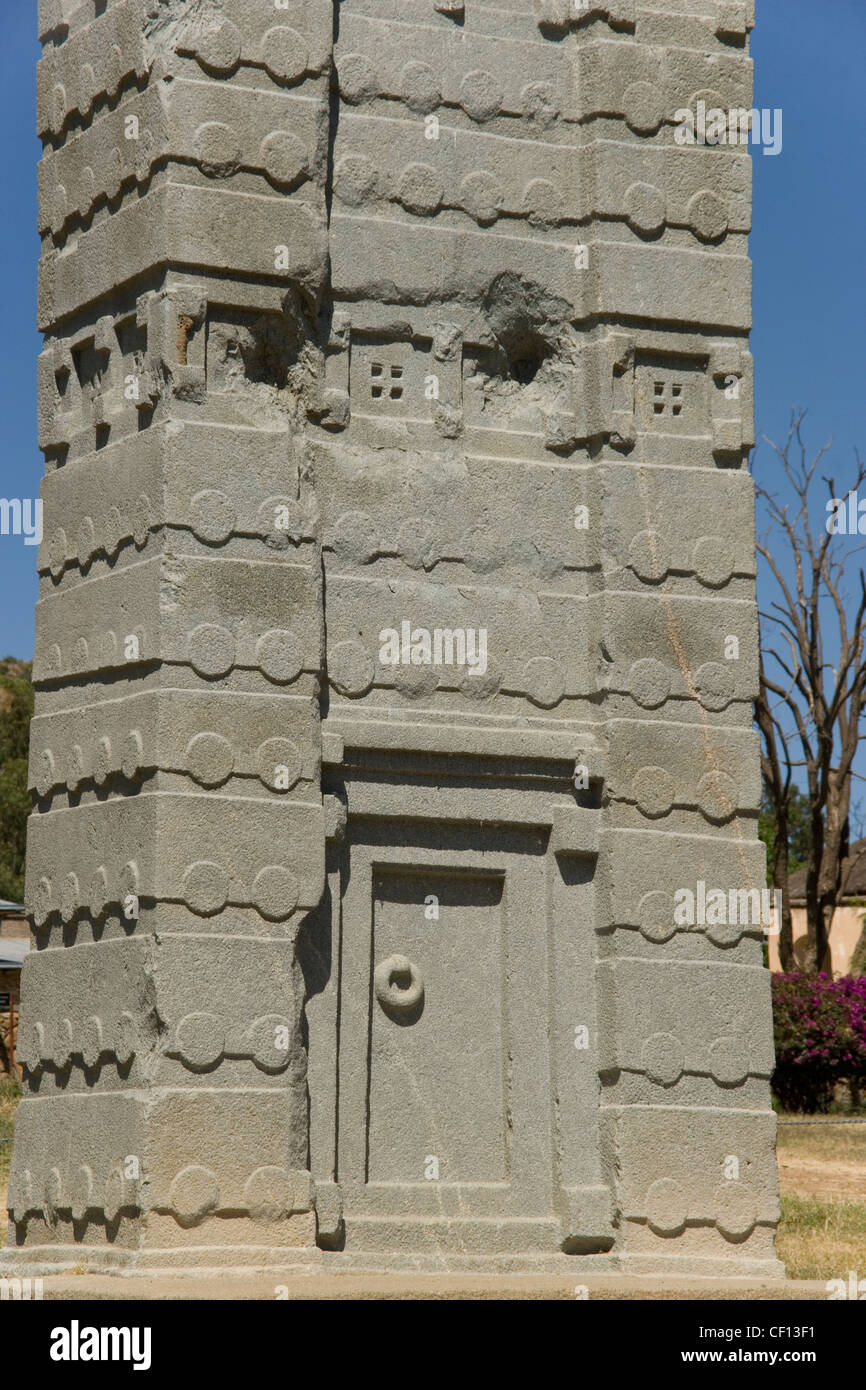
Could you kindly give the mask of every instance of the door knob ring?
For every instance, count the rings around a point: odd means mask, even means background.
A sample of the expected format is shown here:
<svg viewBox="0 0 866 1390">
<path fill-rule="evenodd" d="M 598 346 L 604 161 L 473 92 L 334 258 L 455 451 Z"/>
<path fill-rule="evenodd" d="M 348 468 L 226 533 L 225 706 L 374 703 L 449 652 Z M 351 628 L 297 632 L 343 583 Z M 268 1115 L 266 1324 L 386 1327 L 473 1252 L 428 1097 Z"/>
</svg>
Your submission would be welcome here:
<svg viewBox="0 0 866 1390">
<path fill-rule="evenodd" d="M 401 1013 L 408 1013 L 417 1008 L 424 995 L 424 984 L 420 969 L 404 955 L 394 954 L 382 961 L 374 970 L 374 986 L 377 999 L 385 1010 Z"/>
</svg>

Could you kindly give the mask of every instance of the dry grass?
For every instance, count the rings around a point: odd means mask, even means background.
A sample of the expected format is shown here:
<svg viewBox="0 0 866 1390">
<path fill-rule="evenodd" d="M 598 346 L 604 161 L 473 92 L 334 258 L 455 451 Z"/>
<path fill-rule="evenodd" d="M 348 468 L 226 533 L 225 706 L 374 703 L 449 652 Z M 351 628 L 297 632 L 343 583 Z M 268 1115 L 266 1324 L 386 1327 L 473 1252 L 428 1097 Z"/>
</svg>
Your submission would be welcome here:
<svg viewBox="0 0 866 1390">
<path fill-rule="evenodd" d="M 785 1265 L 788 1277 L 794 1279 L 846 1279 L 849 1270 L 857 1271 L 859 1277 L 866 1277 L 866 1204 L 833 1198 L 803 1197 L 790 1194 L 782 1197 L 782 1219 L 776 1241 L 777 1255 Z"/>
<path fill-rule="evenodd" d="M 817 1279 L 846 1278 L 849 1270 L 857 1271 L 860 1277 L 866 1277 L 866 1124 L 808 1124 L 799 1122 L 778 1127 L 778 1155 L 781 1193 L 782 1219 L 777 1238 L 777 1254 L 785 1264 L 789 1279 Z"/>
</svg>

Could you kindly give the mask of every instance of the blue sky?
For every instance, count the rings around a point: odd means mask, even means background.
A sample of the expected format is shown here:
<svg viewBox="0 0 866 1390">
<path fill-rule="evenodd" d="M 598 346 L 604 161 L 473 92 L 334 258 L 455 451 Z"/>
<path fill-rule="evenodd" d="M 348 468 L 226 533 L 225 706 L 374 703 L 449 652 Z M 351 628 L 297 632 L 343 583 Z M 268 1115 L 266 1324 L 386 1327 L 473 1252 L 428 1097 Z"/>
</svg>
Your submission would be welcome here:
<svg viewBox="0 0 866 1390">
<path fill-rule="evenodd" d="M 866 321 L 866 278 L 863 273 L 864 205 L 862 67 L 866 50 L 866 7 L 861 0 L 758 0 L 758 24 L 751 43 L 756 65 L 756 106 L 783 109 L 783 149 L 775 158 L 754 151 L 754 228 L 750 245 L 754 263 L 754 329 L 752 345 L 756 361 L 756 437 L 784 438 L 793 405 L 808 407 L 807 440 L 816 448 L 832 435 L 835 441 L 831 465 L 840 483 L 851 473 L 855 447 L 866 453 L 863 326 Z M 36 360 L 41 340 L 35 329 L 36 264 L 40 247 L 36 232 L 36 167 L 40 149 L 35 133 L 36 0 L 14 0 L 3 7 L 0 23 L 0 103 L 5 140 L 0 258 L 5 270 L 0 382 L 3 428 L 0 450 L 0 497 L 36 496 L 43 465 L 36 441 Z M 32 656 L 36 550 L 17 536 L 0 538 L 0 655 Z M 760 445 L 759 469 L 769 463 L 766 446 Z"/>
</svg>

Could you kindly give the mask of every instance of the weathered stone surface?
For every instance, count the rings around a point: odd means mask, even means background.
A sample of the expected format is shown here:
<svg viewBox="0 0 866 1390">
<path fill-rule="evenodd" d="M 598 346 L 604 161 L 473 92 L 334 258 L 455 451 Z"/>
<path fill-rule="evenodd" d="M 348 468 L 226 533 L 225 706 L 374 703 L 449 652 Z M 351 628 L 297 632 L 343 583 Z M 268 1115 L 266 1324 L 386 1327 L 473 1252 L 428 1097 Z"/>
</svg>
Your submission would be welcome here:
<svg viewBox="0 0 866 1390">
<path fill-rule="evenodd" d="M 750 714 L 757 679 L 753 498 L 745 461 L 753 437 L 749 259 L 751 164 L 742 146 L 683 146 L 675 137 L 680 107 L 750 107 L 749 0 L 341 0 L 264 0 L 39 0 L 39 173 L 39 438 L 46 457 L 32 736 L 28 894 L 37 947 L 26 962 L 20 1048 L 27 1081 L 12 1167 L 10 1262 L 57 1270 L 488 1269 L 776 1278 L 770 1006 L 762 960 L 764 852 L 756 836 L 758 761 Z"/>
</svg>

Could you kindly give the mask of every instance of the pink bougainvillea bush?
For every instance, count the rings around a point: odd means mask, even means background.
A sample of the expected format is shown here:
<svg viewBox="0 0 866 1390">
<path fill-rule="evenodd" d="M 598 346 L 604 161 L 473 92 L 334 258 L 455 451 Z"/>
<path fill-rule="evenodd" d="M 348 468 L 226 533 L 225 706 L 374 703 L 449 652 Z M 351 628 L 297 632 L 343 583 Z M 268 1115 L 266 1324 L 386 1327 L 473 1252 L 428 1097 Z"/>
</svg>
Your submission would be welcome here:
<svg viewBox="0 0 866 1390">
<path fill-rule="evenodd" d="M 852 1082 L 858 1087 L 866 1084 L 866 975 L 846 976 L 836 979 L 825 973 L 811 975 L 796 972 L 788 974 L 772 974 L 772 986 L 776 1067 L 772 1081 L 773 1092 L 786 1110 L 814 1113 L 828 1109 L 838 1082 Z"/>
</svg>

